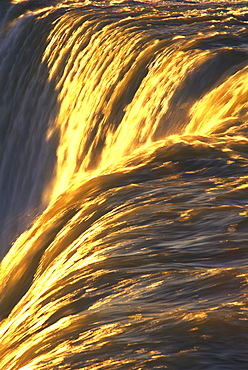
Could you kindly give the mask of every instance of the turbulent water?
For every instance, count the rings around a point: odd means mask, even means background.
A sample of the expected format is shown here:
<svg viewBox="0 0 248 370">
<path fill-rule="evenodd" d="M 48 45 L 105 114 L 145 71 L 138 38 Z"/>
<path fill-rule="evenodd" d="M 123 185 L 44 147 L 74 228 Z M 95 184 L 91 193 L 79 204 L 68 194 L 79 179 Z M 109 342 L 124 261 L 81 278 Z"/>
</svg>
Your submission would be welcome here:
<svg viewBox="0 0 248 370">
<path fill-rule="evenodd" d="M 244 2 L 84 1 L 0 1 L 0 255 L 2 260 L 0 274 L 0 370 L 110 369 L 243 370 L 248 368 L 248 59 L 248 5 Z"/>
</svg>

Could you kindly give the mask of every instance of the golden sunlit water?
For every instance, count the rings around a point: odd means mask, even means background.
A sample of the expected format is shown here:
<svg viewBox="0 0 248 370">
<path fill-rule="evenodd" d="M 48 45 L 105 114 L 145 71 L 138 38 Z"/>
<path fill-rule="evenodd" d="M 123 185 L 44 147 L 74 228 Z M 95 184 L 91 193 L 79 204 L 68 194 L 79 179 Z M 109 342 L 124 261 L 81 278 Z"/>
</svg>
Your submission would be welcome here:
<svg viewBox="0 0 248 370">
<path fill-rule="evenodd" d="M 0 370 L 89 370 L 104 369 L 143 370 L 158 369 L 181 370 L 246 370 L 248 366 L 248 133 L 248 10 L 246 1 L 79 1 L 67 0 L 13 1 L 3 0 L 0 4 L 0 218 Z"/>
</svg>

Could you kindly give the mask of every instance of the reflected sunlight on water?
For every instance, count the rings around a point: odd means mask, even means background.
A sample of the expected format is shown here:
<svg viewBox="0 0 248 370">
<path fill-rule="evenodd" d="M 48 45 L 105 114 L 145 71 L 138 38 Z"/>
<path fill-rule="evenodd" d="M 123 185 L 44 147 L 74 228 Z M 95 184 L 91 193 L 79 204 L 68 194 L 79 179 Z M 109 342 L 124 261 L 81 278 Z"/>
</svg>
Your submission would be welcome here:
<svg viewBox="0 0 248 370">
<path fill-rule="evenodd" d="M 245 370 L 248 364 L 247 349 L 247 250 L 248 203 L 247 198 L 247 111 L 247 58 L 248 54 L 247 5 L 241 2 L 71 1 L 5 1 L 0 4 L 1 23 L 0 44 L 0 84 L 2 93 L 0 99 L 0 221 L 1 261 L 0 270 L 0 368 L 5 370 L 106 369 L 206 369 Z"/>
</svg>

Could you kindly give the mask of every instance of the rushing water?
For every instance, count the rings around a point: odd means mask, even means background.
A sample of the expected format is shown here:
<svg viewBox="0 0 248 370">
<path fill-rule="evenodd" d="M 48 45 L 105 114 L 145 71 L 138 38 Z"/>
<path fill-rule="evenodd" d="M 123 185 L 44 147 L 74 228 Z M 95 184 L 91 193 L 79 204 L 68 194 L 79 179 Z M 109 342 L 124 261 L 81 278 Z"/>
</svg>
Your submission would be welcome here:
<svg viewBox="0 0 248 370">
<path fill-rule="evenodd" d="M 0 273 L 0 370 L 110 369 L 243 370 L 248 369 L 248 129 L 248 6 L 244 2 L 68 1 L 1 1 L 0 6 L 0 243 L 1 268 Z"/>
</svg>

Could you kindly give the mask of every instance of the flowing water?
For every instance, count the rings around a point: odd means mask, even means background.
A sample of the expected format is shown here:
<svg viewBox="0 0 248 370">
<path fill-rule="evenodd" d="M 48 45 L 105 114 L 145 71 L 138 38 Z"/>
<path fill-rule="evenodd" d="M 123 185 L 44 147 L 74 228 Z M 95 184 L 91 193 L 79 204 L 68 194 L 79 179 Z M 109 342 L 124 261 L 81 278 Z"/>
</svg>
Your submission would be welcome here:
<svg viewBox="0 0 248 370">
<path fill-rule="evenodd" d="M 0 1 L 0 254 L 2 260 L 0 274 L 0 370 L 100 369 L 243 370 L 248 368 L 248 40 L 248 7 L 246 2 L 106 1 Z"/>
</svg>

